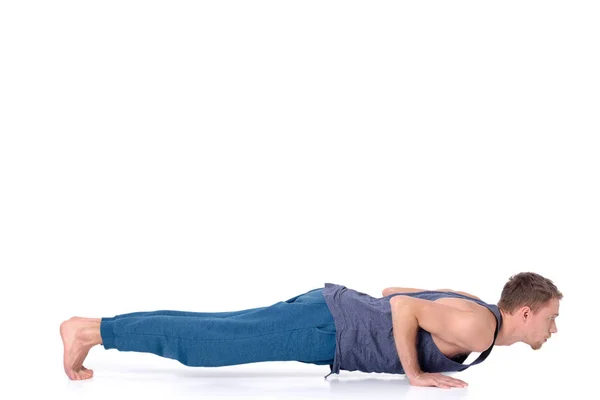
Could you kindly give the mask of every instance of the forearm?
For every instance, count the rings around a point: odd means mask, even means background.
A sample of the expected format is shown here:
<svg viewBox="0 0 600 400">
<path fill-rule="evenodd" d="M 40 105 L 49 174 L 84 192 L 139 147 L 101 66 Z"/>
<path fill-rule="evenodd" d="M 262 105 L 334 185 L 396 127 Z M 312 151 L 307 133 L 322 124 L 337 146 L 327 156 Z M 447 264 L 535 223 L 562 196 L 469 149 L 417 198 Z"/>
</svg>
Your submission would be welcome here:
<svg viewBox="0 0 600 400">
<path fill-rule="evenodd" d="M 381 292 L 384 297 L 391 294 L 400 293 L 413 293 L 425 291 L 425 289 L 412 288 L 396 287 L 390 287 L 385 289 Z"/>
<path fill-rule="evenodd" d="M 415 314 L 407 305 L 397 302 L 391 302 L 392 312 L 393 335 L 396 348 L 402 367 L 407 377 L 411 378 L 422 373 L 418 360 L 417 346 L 416 345 L 419 324 Z"/>
</svg>

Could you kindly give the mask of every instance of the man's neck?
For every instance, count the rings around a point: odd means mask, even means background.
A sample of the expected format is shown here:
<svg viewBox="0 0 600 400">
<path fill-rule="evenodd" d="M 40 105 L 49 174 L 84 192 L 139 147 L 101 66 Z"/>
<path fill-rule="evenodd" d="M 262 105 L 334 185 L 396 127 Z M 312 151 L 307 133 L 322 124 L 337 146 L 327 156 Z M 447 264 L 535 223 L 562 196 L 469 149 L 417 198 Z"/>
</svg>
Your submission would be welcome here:
<svg viewBox="0 0 600 400">
<path fill-rule="evenodd" d="M 510 314 L 506 314 L 503 310 L 499 309 L 502 316 L 502 325 L 499 332 L 495 342 L 495 346 L 508 346 L 520 341 L 522 340 L 515 332 L 516 330 L 514 326 L 512 317 Z"/>
</svg>

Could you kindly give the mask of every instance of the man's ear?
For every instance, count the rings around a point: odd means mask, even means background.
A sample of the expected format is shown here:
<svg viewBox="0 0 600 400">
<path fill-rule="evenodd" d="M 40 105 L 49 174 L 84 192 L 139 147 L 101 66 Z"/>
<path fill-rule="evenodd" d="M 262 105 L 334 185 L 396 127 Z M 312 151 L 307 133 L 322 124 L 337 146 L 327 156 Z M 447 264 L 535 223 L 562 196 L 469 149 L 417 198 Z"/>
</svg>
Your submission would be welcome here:
<svg viewBox="0 0 600 400">
<path fill-rule="evenodd" d="M 528 321 L 527 320 L 531 319 L 532 315 L 532 311 L 530 307 L 528 306 L 524 306 L 519 309 L 519 313 L 523 322 L 525 323 Z"/>
</svg>

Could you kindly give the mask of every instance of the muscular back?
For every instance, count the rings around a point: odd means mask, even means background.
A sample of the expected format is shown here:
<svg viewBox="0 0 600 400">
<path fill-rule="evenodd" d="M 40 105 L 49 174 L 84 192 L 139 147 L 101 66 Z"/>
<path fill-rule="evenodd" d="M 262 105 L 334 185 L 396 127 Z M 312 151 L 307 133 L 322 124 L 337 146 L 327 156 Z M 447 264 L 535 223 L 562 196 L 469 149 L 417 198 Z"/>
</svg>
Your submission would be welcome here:
<svg viewBox="0 0 600 400">
<path fill-rule="evenodd" d="M 482 319 L 488 319 L 491 326 L 495 326 L 496 321 L 494 315 L 485 307 L 475 302 L 466 299 L 452 298 L 441 298 L 433 301 L 435 302 L 450 306 L 465 311 L 471 311 L 479 313 Z M 440 336 L 433 333 L 431 333 L 433 341 L 444 355 L 450 358 L 460 354 L 471 354 L 470 350 L 461 347 L 443 340 Z"/>
</svg>

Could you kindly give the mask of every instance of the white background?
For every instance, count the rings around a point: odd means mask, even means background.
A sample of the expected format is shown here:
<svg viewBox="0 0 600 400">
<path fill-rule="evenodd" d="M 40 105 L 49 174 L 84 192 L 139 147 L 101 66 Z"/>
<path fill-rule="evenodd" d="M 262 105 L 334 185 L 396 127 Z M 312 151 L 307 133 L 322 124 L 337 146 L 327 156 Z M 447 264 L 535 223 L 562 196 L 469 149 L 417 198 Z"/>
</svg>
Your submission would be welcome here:
<svg viewBox="0 0 600 400">
<path fill-rule="evenodd" d="M 2 268 L 2 389 L 18 399 L 41 393 L 62 398 L 200 397 L 301 398 L 428 398 L 563 397 L 594 382 L 584 363 L 597 359 L 594 273 L 599 265 L 600 221 L 599 156 L 600 31 L 598 2 L 458 1 L 383 2 L 361 1 L 123 1 L 57 2 L 4 1 L 0 5 L 0 264 Z M 84 365 L 96 372 L 90 381 L 69 381 L 63 370 L 59 323 L 72 316 L 99 317 L 145 310 L 231 311 L 267 305 L 333 282 L 379 297 L 386 286 L 464 290 L 495 304 L 508 277 L 520 271 L 535 271 L 553 280 L 563 293 L 557 333 L 537 352 L 524 343 L 495 348 L 486 361 L 455 376 L 470 383 L 468 389 L 411 388 L 404 377 L 343 371 L 324 380 L 330 367 L 288 362 L 261 363 L 217 368 L 191 368 L 157 355 L 92 348 Z"/>
</svg>

